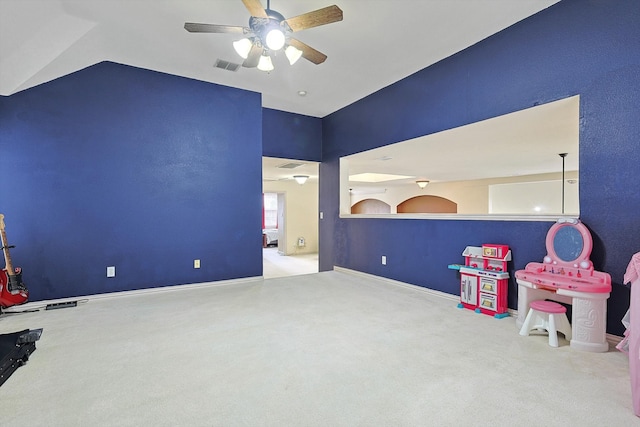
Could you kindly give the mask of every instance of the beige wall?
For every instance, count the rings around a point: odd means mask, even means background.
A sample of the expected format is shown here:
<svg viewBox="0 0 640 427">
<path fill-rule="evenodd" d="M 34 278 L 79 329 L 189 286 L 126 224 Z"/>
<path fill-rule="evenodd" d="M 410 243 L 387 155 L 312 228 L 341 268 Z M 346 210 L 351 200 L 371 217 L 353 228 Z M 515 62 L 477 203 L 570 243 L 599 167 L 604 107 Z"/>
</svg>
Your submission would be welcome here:
<svg viewBox="0 0 640 427">
<path fill-rule="evenodd" d="M 301 185 L 292 180 L 278 181 L 263 181 L 263 192 L 285 193 L 285 215 L 286 241 L 284 246 L 279 241 L 279 249 L 286 255 L 292 255 L 306 253 L 318 253 L 318 219 L 319 215 L 318 200 L 318 180 L 312 177 L 305 184 Z M 298 237 L 305 237 L 305 247 L 298 247 Z"/>
<path fill-rule="evenodd" d="M 434 195 L 443 197 L 457 203 L 458 209 L 458 214 L 489 214 L 489 186 L 495 184 L 522 182 L 547 181 L 561 178 L 561 173 L 536 175 L 482 180 L 437 183 L 432 182 L 424 189 L 420 190 L 415 183 L 403 185 L 390 185 L 385 187 L 383 183 L 376 184 L 375 188 L 386 191 L 374 194 L 351 195 L 351 206 L 361 200 L 368 198 L 381 200 L 391 206 L 391 213 L 397 213 L 397 205 L 407 199 L 420 195 Z M 575 197 L 567 196 L 567 200 L 575 203 L 567 208 L 566 212 L 577 212 L 578 208 L 577 204 L 578 184 L 573 184 L 565 186 L 565 192 L 575 191 Z M 565 179 L 578 179 L 578 171 L 572 171 L 565 174 Z M 535 198 L 535 194 L 531 194 L 531 198 Z"/>
</svg>

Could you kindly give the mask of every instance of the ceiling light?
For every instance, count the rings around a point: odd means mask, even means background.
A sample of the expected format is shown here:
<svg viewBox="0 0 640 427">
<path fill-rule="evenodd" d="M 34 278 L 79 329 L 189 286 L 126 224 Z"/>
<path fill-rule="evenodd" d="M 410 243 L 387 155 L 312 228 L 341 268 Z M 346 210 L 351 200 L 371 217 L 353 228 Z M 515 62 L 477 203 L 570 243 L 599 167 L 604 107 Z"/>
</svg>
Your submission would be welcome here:
<svg viewBox="0 0 640 427">
<path fill-rule="evenodd" d="M 265 38 L 265 41 L 268 48 L 274 51 L 282 49 L 285 43 L 285 36 L 282 30 L 279 27 L 269 30 Z"/>
<path fill-rule="evenodd" d="M 295 179 L 297 183 L 301 185 L 305 183 L 309 177 L 310 176 L 304 175 L 295 175 L 293 178 Z"/>
<path fill-rule="evenodd" d="M 293 46 L 289 45 L 285 50 L 285 54 L 287 58 L 289 61 L 290 65 L 293 65 L 302 55 L 302 51 L 298 49 Z"/>
<path fill-rule="evenodd" d="M 267 71 L 265 72 L 272 71 L 274 68 L 273 64 L 269 55 L 263 54 L 260 58 L 257 68 L 262 71 Z"/>
<path fill-rule="evenodd" d="M 233 46 L 238 55 L 245 59 L 247 58 L 253 44 L 251 40 L 247 38 L 245 38 L 240 40 L 233 42 Z"/>
<path fill-rule="evenodd" d="M 419 180 L 415 183 L 421 188 L 419 189 L 424 189 L 429 183 L 429 181 L 427 180 Z"/>
<path fill-rule="evenodd" d="M 306 96 L 307 94 L 307 92 L 303 90 L 301 90 L 297 92 L 298 95 L 302 97 Z"/>
</svg>

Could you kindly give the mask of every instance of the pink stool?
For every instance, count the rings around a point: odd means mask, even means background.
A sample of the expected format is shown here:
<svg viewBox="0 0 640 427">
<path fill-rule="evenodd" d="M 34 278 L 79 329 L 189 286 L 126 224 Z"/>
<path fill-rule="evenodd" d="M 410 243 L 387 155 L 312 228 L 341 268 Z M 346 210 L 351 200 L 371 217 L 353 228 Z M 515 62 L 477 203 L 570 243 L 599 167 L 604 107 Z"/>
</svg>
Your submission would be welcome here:
<svg viewBox="0 0 640 427">
<path fill-rule="evenodd" d="M 560 304 L 552 301 L 537 300 L 530 302 L 530 308 L 521 329 L 519 333 L 522 336 L 528 336 L 531 330 L 535 329 L 548 331 L 549 337 L 549 345 L 553 347 L 558 347 L 558 339 L 557 332 L 563 333 L 566 339 L 570 341 L 572 336 L 571 327 L 566 316 L 566 308 Z"/>
</svg>

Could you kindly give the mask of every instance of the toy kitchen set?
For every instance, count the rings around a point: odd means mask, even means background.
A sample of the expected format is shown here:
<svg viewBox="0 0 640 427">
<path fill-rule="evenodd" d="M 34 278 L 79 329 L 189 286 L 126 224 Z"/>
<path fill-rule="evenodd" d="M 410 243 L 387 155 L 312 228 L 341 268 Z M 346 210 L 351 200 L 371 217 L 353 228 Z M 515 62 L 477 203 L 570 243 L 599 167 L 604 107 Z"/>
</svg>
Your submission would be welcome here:
<svg viewBox="0 0 640 427">
<path fill-rule="evenodd" d="M 453 264 L 449 265 L 448 269 L 459 270 L 460 274 L 460 302 L 457 307 L 470 309 L 476 312 L 485 314 L 500 318 L 508 317 L 507 295 L 509 275 L 507 271 L 507 264 L 511 259 L 511 251 L 507 245 L 483 244 L 482 247 L 467 246 L 462 254 L 465 260 L 465 265 Z"/>
</svg>

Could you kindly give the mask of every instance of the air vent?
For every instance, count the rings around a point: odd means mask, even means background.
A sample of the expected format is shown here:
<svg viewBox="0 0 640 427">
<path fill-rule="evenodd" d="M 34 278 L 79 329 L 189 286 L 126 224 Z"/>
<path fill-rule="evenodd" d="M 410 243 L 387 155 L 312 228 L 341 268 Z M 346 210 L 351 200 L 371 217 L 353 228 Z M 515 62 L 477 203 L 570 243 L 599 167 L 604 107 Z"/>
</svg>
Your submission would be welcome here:
<svg viewBox="0 0 640 427">
<path fill-rule="evenodd" d="M 220 59 L 217 59 L 214 65 L 215 68 L 218 68 L 234 72 L 238 70 L 240 68 L 241 64 L 234 63 Z"/>
<path fill-rule="evenodd" d="M 278 166 L 278 168 L 289 169 L 293 169 L 304 165 L 304 163 L 288 163 Z"/>
</svg>

